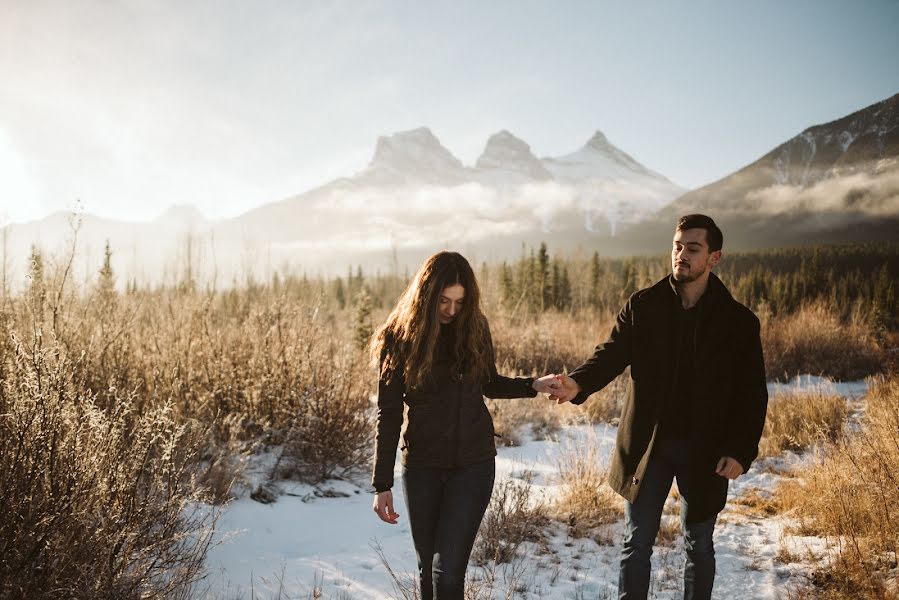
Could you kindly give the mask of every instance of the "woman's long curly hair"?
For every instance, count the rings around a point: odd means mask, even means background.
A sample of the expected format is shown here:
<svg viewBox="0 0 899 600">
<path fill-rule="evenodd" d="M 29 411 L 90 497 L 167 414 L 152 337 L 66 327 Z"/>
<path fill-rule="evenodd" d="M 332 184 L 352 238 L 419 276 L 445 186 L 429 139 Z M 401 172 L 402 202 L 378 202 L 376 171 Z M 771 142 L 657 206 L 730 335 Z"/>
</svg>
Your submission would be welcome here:
<svg viewBox="0 0 899 600">
<path fill-rule="evenodd" d="M 487 322 L 480 308 L 480 291 L 473 271 L 467 260 L 457 252 L 441 251 L 428 258 L 420 268 L 400 298 L 387 320 L 373 336 L 370 345 L 370 354 L 374 363 L 380 367 L 380 375 L 389 379 L 402 367 L 407 390 L 422 386 L 430 376 L 440 328 L 438 306 L 441 293 L 445 288 L 458 284 L 466 290 L 461 309 L 454 319 L 455 337 L 454 355 L 457 369 L 472 380 L 481 380 L 487 376 L 492 355 Z"/>
</svg>

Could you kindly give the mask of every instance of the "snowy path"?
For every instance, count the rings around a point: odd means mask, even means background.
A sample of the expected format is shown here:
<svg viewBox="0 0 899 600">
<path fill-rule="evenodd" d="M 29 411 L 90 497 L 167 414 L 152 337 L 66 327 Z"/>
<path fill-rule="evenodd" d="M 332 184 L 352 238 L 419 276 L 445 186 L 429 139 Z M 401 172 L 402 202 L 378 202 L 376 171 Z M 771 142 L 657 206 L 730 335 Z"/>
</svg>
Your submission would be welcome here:
<svg viewBox="0 0 899 600">
<path fill-rule="evenodd" d="M 346 495 L 341 497 L 317 497 L 312 487 L 290 482 L 281 483 L 282 494 L 275 503 L 264 505 L 245 497 L 228 504 L 217 526 L 226 535 L 209 554 L 205 597 L 226 599 L 251 598 L 285 598 L 382 599 L 400 597 L 373 546 L 379 545 L 393 570 L 407 578 L 415 571 L 415 559 L 403 503 L 401 485 L 394 490 L 400 521 L 395 527 L 380 522 L 371 511 L 372 497 L 362 481 L 358 485 L 337 481 L 318 488 Z M 775 600 L 779 589 L 794 576 L 808 571 L 808 563 L 783 563 L 777 557 L 784 547 L 783 519 L 745 516 L 731 502 L 720 517 L 715 536 L 718 563 L 714 598 L 745 598 Z M 599 545 L 591 539 L 569 539 L 561 525 L 550 541 L 553 553 L 528 555 L 518 567 L 525 570 L 516 574 L 516 598 L 614 598 L 616 589 L 618 544 L 622 527 L 621 521 L 610 528 L 613 545 Z M 567 427 L 557 441 L 531 441 L 518 448 L 501 448 L 497 460 L 497 482 L 529 472 L 533 475 L 533 492 L 550 500 L 557 491 L 555 457 L 564 445 L 592 435 L 606 456 L 614 441 L 615 428 L 607 425 Z M 679 541 L 670 547 L 657 547 L 653 557 L 653 597 L 659 600 L 680 599 L 683 554 Z M 779 466 L 792 459 L 788 456 L 762 461 L 731 487 L 731 498 L 753 488 L 770 489 L 777 476 L 765 468 L 767 462 Z M 846 397 L 858 397 L 867 389 L 864 382 L 833 384 L 817 378 L 806 377 L 786 385 L 769 384 L 769 390 L 826 385 Z M 795 554 L 803 556 L 822 549 L 820 539 L 790 540 L 785 543 Z M 502 580 L 495 582 L 496 597 L 506 597 Z"/>
</svg>

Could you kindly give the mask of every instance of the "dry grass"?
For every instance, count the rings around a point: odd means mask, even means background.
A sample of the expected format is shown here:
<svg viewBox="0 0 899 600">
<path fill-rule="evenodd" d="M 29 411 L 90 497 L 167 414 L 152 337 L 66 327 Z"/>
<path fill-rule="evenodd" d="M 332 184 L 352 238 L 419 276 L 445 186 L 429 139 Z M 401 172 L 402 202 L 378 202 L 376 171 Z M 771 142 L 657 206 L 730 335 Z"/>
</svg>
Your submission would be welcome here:
<svg viewBox="0 0 899 600">
<path fill-rule="evenodd" d="M 781 512 L 781 507 L 779 503 L 772 494 L 758 488 L 749 488 L 740 495 L 730 500 L 729 504 L 737 513 L 752 517 L 765 518 L 775 516 Z"/>
<path fill-rule="evenodd" d="M 521 444 L 523 432 L 529 431 L 531 438 L 536 440 L 551 439 L 557 434 L 565 424 L 570 424 L 584 417 L 578 408 L 568 404 L 558 405 L 541 394 L 534 398 L 516 399 L 487 400 L 487 404 L 492 416 L 499 443 L 506 446 L 517 446 Z"/>
<path fill-rule="evenodd" d="M 582 363 L 590 354 L 595 346 L 607 336 L 614 321 L 614 315 L 599 315 L 594 311 L 585 311 L 573 313 L 549 311 L 527 319 L 510 317 L 501 312 L 491 318 L 490 323 L 497 354 L 497 363 L 503 372 L 540 376 L 549 373 L 561 373 L 570 371 Z"/>
<path fill-rule="evenodd" d="M 559 519 L 569 524 L 569 533 L 575 537 L 583 537 L 599 526 L 617 521 L 622 514 L 619 500 L 605 484 L 607 479 L 609 466 L 606 461 L 601 460 L 601 450 L 595 437 L 590 436 L 584 442 L 567 442 L 558 456 L 557 462 L 561 486 L 560 493 L 553 507 L 553 511 Z"/>
<path fill-rule="evenodd" d="M 609 423 L 617 425 L 623 404 L 627 394 L 630 379 L 629 368 L 624 373 L 620 375 L 604 388 L 590 396 L 583 405 L 588 421 L 592 423 Z"/>
<path fill-rule="evenodd" d="M 133 391 L 138 413 L 168 401 L 178 422 L 196 421 L 207 427 L 209 446 L 204 454 L 215 456 L 217 446 L 230 445 L 229 452 L 260 441 L 285 447 L 284 469 L 294 476 L 315 482 L 355 469 L 365 470 L 369 461 L 372 418 L 368 399 L 375 379 L 366 359 L 350 342 L 348 315 L 331 312 L 310 293 L 287 294 L 253 288 L 216 294 L 164 290 L 119 297 L 101 311 L 92 299 L 70 298 L 55 327 L 43 329 L 44 342 L 72 358 L 70 376 L 75 386 L 96 396 L 100 408 L 114 407 L 118 393 Z M 30 331 L 33 322 L 47 322 L 40 313 L 31 319 L 26 311 L 11 315 L 10 332 Z"/>
<path fill-rule="evenodd" d="M 249 282 L 245 287 L 219 292 L 199 291 L 191 281 L 174 287 L 117 294 L 109 279 L 79 290 L 66 280 L 72 262 L 35 270 L 24 294 L 4 298 L 0 312 L 0 596 L 7 598 L 187 598 L 192 582 L 201 576 L 211 521 L 189 509 L 201 502 L 226 502 L 241 471 L 242 456 L 269 445 L 284 449 L 272 475 L 316 482 L 366 469 L 370 460 L 373 412 L 368 398 L 376 378 L 353 341 L 352 309 L 338 310 L 325 282 L 292 280 L 265 287 Z M 874 530 L 896 531 L 895 481 L 889 467 L 897 462 L 873 416 L 897 429 L 892 413 L 872 411 L 870 425 L 852 444 L 842 441 L 805 485 L 823 499 L 825 483 L 851 500 L 848 508 L 831 493 L 832 505 L 844 511 L 842 522 L 806 498 L 783 500 L 803 515 L 804 527 L 848 540 L 840 560 L 868 564 L 859 558 L 863 553 L 895 562 L 895 536 L 888 539 Z M 595 534 L 620 516 L 619 502 L 606 487 L 596 443 L 568 449 L 560 459 L 563 494 L 552 508 L 532 501 L 529 482 L 498 485 L 478 543 L 482 561 L 514 561 L 522 544 L 537 541 L 550 511 L 571 526 L 572 533 Z M 765 321 L 764 340 L 770 373 L 822 372 L 839 378 L 875 371 L 882 356 L 865 318 L 859 310 L 846 325 L 820 304 L 802 309 L 797 315 Z M 534 315 L 500 311 L 490 315 L 500 370 L 510 375 L 564 372 L 578 366 L 607 337 L 615 315 L 590 309 Z M 627 384 L 626 374 L 580 408 L 559 407 L 544 399 L 498 402 L 493 405 L 498 430 L 512 441 L 526 424 L 538 438 L 554 434 L 565 422 L 615 422 Z M 772 426 L 771 442 L 788 448 L 806 425 L 797 426 L 793 415 Z M 828 415 L 801 413 L 799 424 L 834 422 Z"/>
<path fill-rule="evenodd" d="M 481 524 L 471 557 L 472 563 L 479 565 L 512 563 L 519 555 L 521 546 L 527 542 L 535 543 L 541 541 L 545 536 L 544 530 L 549 522 L 546 505 L 532 497 L 532 484 L 530 476 L 526 476 L 523 481 L 505 480 L 494 488 L 489 507 Z"/>
<path fill-rule="evenodd" d="M 116 396 L 116 405 L 107 411 L 98 407 L 93 396 L 73 384 L 72 365 L 54 348 L 43 348 L 38 335 L 27 344 L 16 344 L 4 360 L 0 398 L 0 495 L 0 579 L 0 598 L 89 598 L 93 599 L 188 598 L 192 584 L 203 575 L 203 563 L 210 541 L 214 516 L 195 507 L 208 498 L 191 475 L 200 430 L 178 422 L 170 405 L 161 405 L 138 414 L 133 395 Z"/>
<path fill-rule="evenodd" d="M 674 547 L 677 541 L 682 535 L 682 530 L 680 521 L 678 517 L 665 515 L 660 519 L 660 525 L 655 544 L 662 547 Z"/>
<path fill-rule="evenodd" d="M 277 292 L 253 287 L 221 293 L 203 293 L 184 287 L 119 295 L 109 288 L 77 290 L 59 273 L 48 267 L 20 297 L 5 297 L 0 317 L 0 490 L 0 508 L 7 517 L 0 522 L 0 598 L 189 598 L 191 586 L 202 575 L 213 512 L 194 512 L 191 507 L 226 501 L 241 469 L 242 454 L 275 443 L 285 448 L 282 464 L 294 476 L 314 481 L 369 467 L 373 415 L 368 398 L 375 379 L 365 360 L 347 340 L 342 316 L 319 303 L 314 289 Z"/>
<path fill-rule="evenodd" d="M 774 396 L 769 403 L 763 435 L 759 447 L 759 456 L 764 457 L 775 456 L 786 450 L 800 452 L 819 441 L 836 441 L 842 434 L 848 411 L 847 400 L 842 397 L 828 394 L 819 388 L 807 391 L 784 393 L 780 393 Z"/>
<path fill-rule="evenodd" d="M 841 319 L 839 310 L 820 301 L 815 303 L 804 305 L 794 314 L 776 318 L 763 319 L 762 339 L 768 377 L 787 379 L 798 374 L 821 374 L 840 380 L 859 379 L 882 371 L 885 360 L 885 353 L 880 344 L 874 327 L 868 315 L 860 308 L 854 311 L 846 323 Z"/>
<path fill-rule="evenodd" d="M 814 464 L 805 471 L 802 483 L 791 481 L 782 485 L 777 492 L 781 503 L 799 523 L 801 533 L 828 537 L 835 544 L 838 554 L 829 569 L 819 572 L 811 582 L 819 598 L 894 598 L 899 596 L 899 581 L 895 576 L 899 543 L 899 477 L 896 473 L 896 466 L 899 462 L 899 380 L 893 377 L 873 386 L 867 397 L 867 409 L 859 430 L 823 450 Z M 797 591 L 797 598 L 809 597 L 802 591 Z M 891 582 L 886 576 L 891 570 L 894 574 Z"/>
</svg>

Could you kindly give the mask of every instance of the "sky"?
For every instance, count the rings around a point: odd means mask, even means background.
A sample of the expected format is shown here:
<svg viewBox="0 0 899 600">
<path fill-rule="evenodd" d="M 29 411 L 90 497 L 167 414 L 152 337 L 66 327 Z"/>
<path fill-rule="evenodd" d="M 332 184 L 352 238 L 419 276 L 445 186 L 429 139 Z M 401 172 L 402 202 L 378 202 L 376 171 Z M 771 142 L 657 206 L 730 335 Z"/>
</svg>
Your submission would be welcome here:
<svg viewBox="0 0 899 600">
<path fill-rule="evenodd" d="M 129 221 L 154 219 L 172 205 L 193 205 L 209 219 L 232 217 L 365 169 L 379 136 L 426 125 L 463 163 L 473 165 L 490 135 L 505 128 L 529 143 L 537 156 L 556 156 L 578 150 L 597 129 L 643 164 L 689 189 L 708 184 L 751 162 L 808 126 L 833 120 L 899 92 L 899 1 L 688 2 L 387 1 L 329 2 L 297 1 L 0 0 L 0 222 L 23 222 L 80 205 L 86 213 Z"/>
</svg>

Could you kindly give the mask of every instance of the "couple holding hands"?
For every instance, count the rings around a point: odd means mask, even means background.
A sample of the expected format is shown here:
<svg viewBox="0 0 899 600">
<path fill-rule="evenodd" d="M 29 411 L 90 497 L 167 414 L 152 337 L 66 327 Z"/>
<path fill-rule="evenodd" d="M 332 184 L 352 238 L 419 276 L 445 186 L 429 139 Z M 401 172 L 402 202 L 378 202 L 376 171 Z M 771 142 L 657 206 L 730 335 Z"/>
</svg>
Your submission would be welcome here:
<svg viewBox="0 0 899 600">
<path fill-rule="evenodd" d="M 582 403 L 630 366 L 629 392 L 623 405 L 608 483 L 625 500 L 625 528 L 619 575 L 619 599 L 644 599 L 648 594 L 651 556 L 664 504 L 675 478 L 681 495 L 680 516 L 685 545 L 684 600 L 709 599 L 715 575 L 713 533 L 717 515 L 725 504 L 728 482 L 746 472 L 756 457 L 767 408 L 767 392 L 758 318 L 732 296 L 711 270 L 720 261 L 723 235 L 711 217 L 688 214 L 677 221 L 671 255 L 672 273 L 654 285 L 633 294 L 620 311 L 607 340 L 596 347 L 592 356 L 568 375 L 547 375 L 538 379 L 498 375 L 488 323 L 481 310 L 479 288 L 470 264 L 459 253 L 439 252 L 424 262 L 382 327 L 373 335 L 370 351 L 379 369 L 377 432 L 372 485 L 376 492 L 373 508 L 383 522 L 397 523 L 392 492 L 395 457 L 403 421 L 404 404 L 408 406 L 408 423 L 402 437 L 403 486 L 407 514 L 417 556 L 422 599 L 463 599 L 466 568 L 479 526 L 491 498 L 495 475 L 494 428 L 483 398 L 531 398 L 542 392 L 558 402 Z"/>
</svg>

